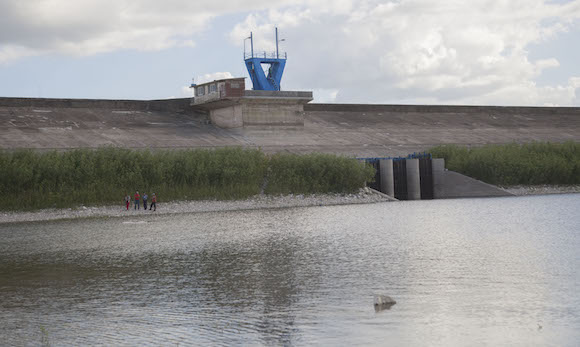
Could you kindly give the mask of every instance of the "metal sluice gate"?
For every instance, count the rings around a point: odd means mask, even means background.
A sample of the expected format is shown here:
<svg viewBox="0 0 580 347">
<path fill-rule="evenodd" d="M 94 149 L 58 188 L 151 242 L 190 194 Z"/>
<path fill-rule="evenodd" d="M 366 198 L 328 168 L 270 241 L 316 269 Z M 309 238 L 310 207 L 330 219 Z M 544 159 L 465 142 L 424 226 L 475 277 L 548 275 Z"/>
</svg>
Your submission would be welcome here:
<svg viewBox="0 0 580 347">
<path fill-rule="evenodd" d="M 425 153 L 415 153 L 411 154 L 406 157 L 361 158 L 356 158 L 371 165 L 375 168 L 375 176 L 374 181 L 368 184 L 369 187 L 384 193 L 388 193 L 387 187 L 382 186 L 381 172 L 385 172 L 385 170 L 381 170 L 381 160 L 384 165 L 385 160 L 392 160 L 392 165 L 393 197 L 399 200 L 410 200 L 407 160 L 412 159 L 417 159 L 419 164 L 418 171 L 419 179 L 420 199 L 425 200 L 434 198 L 434 185 L 432 165 L 432 154 L 423 152 Z"/>
</svg>

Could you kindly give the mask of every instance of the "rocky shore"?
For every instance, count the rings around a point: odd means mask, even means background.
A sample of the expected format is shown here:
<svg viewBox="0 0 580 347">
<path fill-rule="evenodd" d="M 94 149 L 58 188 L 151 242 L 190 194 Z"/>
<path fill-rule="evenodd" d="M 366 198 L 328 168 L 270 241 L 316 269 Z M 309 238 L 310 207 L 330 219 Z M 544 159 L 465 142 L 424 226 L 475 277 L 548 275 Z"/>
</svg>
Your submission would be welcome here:
<svg viewBox="0 0 580 347">
<path fill-rule="evenodd" d="M 188 213 L 227 211 L 278 208 L 339 205 L 356 204 L 364 204 L 390 201 L 394 200 L 381 193 L 368 188 L 363 188 L 356 194 L 329 194 L 273 196 L 259 195 L 243 200 L 215 200 L 158 202 L 158 211 L 144 211 L 141 206 L 141 210 L 134 210 L 132 205 L 128 212 L 122 204 L 114 206 L 89 207 L 81 206 L 77 208 L 59 209 L 48 209 L 26 212 L 0 212 L 0 223 L 25 222 L 94 217 L 115 217 L 132 216 L 148 214 L 165 214 Z M 555 194 L 580 193 L 580 185 L 566 186 L 558 186 L 543 185 L 539 186 L 521 186 L 501 187 L 505 190 L 517 196 Z"/>
<path fill-rule="evenodd" d="M 26 212 L 0 212 L 0 223 L 43 221 L 62 219 L 97 217 L 117 217 L 156 214 L 165 214 L 188 213 L 226 211 L 296 207 L 321 206 L 376 203 L 393 200 L 383 194 L 364 187 L 356 194 L 329 194 L 276 196 L 258 195 L 248 199 L 227 201 L 219 200 L 186 201 L 158 202 L 157 211 L 144 211 L 142 205 L 140 210 L 134 210 L 132 205 L 128 212 L 121 202 L 115 206 L 88 207 L 82 206 L 78 208 L 60 209 L 48 209 Z"/>
<path fill-rule="evenodd" d="M 501 187 L 506 191 L 517 196 L 532 195 L 559 194 L 580 193 L 580 185 L 559 186 L 555 185 L 535 185 L 533 186 L 519 186 Z"/>
</svg>

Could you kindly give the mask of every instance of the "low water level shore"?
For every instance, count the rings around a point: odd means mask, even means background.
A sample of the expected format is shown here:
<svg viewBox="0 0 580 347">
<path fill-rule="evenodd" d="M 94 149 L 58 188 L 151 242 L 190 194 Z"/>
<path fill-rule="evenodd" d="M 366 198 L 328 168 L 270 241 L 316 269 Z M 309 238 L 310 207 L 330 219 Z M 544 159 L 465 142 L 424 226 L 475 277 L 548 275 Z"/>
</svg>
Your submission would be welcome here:
<svg viewBox="0 0 580 347">
<path fill-rule="evenodd" d="M 121 217 L 128 216 L 132 217 L 155 214 L 167 214 L 213 212 L 244 210 L 280 208 L 356 204 L 364 204 L 390 201 L 391 199 L 382 194 L 363 187 L 357 194 L 328 194 L 272 196 L 268 195 L 259 195 L 243 200 L 209 200 L 158 202 L 156 211 L 149 210 L 145 211 L 142 205 L 138 211 L 131 205 L 128 211 L 121 203 L 115 206 L 90 207 L 82 206 L 78 208 L 58 209 L 46 209 L 34 211 L 0 212 L 0 223 L 26 222 L 95 217 Z"/>
<path fill-rule="evenodd" d="M 505 191 L 517 196 L 530 195 L 562 194 L 576 193 L 580 193 L 580 185 L 561 185 L 563 186 L 555 185 L 535 185 L 531 186 L 517 185 L 518 186 L 502 187 Z"/>
<path fill-rule="evenodd" d="M 129 216 L 133 217 L 154 214 L 168 214 L 191 213 L 280 208 L 361 204 L 384 202 L 393 200 L 384 195 L 365 187 L 356 194 L 328 194 L 272 196 L 268 195 L 258 195 L 248 199 L 240 200 L 207 200 L 159 202 L 157 211 L 144 211 L 141 205 L 139 210 L 135 210 L 133 204 L 128 211 L 121 204 L 113 206 L 88 207 L 82 206 L 77 208 L 59 209 L 47 209 L 32 211 L 0 212 L 0 223 L 28 222 L 97 217 L 122 217 Z M 580 193 L 580 186 L 555 186 L 543 185 L 541 186 L 523 186 L 503 187 L 503 189 L 517 196 L 555 194 Z"/>
</svg>

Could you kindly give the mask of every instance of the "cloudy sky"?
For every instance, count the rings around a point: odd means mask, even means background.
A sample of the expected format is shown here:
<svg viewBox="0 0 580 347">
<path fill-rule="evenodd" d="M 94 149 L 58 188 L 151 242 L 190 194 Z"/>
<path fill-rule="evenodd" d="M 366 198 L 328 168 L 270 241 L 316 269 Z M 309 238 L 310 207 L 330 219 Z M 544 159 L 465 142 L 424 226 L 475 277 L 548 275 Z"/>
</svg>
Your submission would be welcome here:
<svg viewBox="0 0 580 347">
<path fill-rule="evenodd" d="M 244 38 L 253 32 L 255 50 L 274 50 L 274 27 L 278 26 L 281 39 L 280 49 L 289 53 L 282 85 L 284 90 L 313 90 L 316 102 L 423 104 L 539 105 L 580 106 L 580 0 L 320 0 L 210 0 L 0 0 L 0 96 L 83 98 L 154 99 L 190 96 L 188 86 L 194 76 L 197 82 L 230 76 L 248 76 L 243 63 Z"/>
</svg>

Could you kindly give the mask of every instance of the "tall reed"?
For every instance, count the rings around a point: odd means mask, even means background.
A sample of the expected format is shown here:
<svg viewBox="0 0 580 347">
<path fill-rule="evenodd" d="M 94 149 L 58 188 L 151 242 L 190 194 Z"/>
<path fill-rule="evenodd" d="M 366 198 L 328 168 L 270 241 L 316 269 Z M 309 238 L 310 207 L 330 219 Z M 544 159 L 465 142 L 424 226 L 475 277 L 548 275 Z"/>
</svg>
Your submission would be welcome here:
<svg viewBox="0 0 580 347">
<path fill-rule="evenodd" d="M 30 150 L 0 151 L 0 210 L 17 210 L 53 207 L 72 207 L 80 205 L 100 205 L 121 203 L 126 194 L 132 195 L 137 191 L 157 194 L 160 201 L 210 199 L 241 199 L 260 193 L 264 180 L 268 176 L 266 193 L 290 193 L 347 192 L 363 187 L 369 176 L 369 171 L 353 159 L 327 155 L 282 155 L 266 156 L 261 150 L 234 148 L 183 150 L 134 150 L 105 147 L 93 150 L 82 149 L 60 152 L 37 152 Z"/>
<path fill-rule="evenodd" d="M 94 205 L 117 203 L 127 194 L 132 194 L 136 191 L 151 193 L 156 192 L 161 200 L 211 198 L 226 199 L 241 198 L 258 193 L 267 164 L 267 158 L 261 151 L 230 148 L 211 150 L 147 151 L 131 150 L 108 147 L 95 150 L 82 149 L 63 152 L 52 152 L 42 153 L 26 150 L 11 152 L 0 152 L 0 187 L 3 197 L 0 201 L 0 209 L 30 209 L 48 207 L 67 207 L 81 204 Z"/>
<path fill-rule="evenodd" d="M 267 189 L 264 191 L 268 194 L 287 194 L 291 193 L 300 194 L 335 192 L 342 193 L 353 192 L 362 187 L 374 178 L 374 168 L 367 164 L 362 164 L 351 158 L 344 157 L 327 154 L 315 153 L 305 155 L 283 154 L 276 154 L 271 157 Z"/>
<path fill-rule="evenodd" d="M 434 157 L 445 158 L 447 168 L 492 184 L 505 185 L 522 185 L 557 184 L 565 185 L 574 184 L 580 184 L 580 143 L 570 142 L 562 143 L 548 143 L 538 142 L 526 144 L 490 145 L 479 147 L 468 148 L 463 146 L 450 145 L 433 147 L 429 150 Z"/>
</svg>

